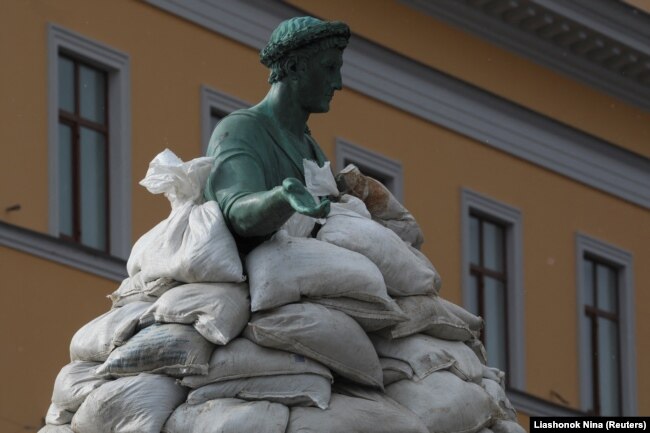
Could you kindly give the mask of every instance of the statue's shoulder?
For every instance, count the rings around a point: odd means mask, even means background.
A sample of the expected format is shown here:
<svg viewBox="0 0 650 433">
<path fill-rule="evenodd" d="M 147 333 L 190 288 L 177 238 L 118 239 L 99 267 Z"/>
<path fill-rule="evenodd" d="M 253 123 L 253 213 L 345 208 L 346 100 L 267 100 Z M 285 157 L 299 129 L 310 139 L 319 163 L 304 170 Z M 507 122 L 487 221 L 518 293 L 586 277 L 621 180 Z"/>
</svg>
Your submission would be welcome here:
<svg viewBox="0 0 650 433">
<path fill-rule="evenodd" d="M 268 136 L 270 126 L 264 116 L 250 109 L 242 109 L 233 112 L 223 118 L 217 125 L 210 138 L 208 155 L 214 155 L 218 148 L 222 151 L 232 148 L 240 148 L 257 147 L 256 143 Z"/>
<path fill-rule="evenodd" d="M 247 108 L 234 111 L 223 118 L 217 125 L 216 130 L 228 130 L 237 129 L 250 130 L 250 128 L 257 129 L 265 129 L 267 121 L 263 115 L 253 109 Z"/>
</svg>

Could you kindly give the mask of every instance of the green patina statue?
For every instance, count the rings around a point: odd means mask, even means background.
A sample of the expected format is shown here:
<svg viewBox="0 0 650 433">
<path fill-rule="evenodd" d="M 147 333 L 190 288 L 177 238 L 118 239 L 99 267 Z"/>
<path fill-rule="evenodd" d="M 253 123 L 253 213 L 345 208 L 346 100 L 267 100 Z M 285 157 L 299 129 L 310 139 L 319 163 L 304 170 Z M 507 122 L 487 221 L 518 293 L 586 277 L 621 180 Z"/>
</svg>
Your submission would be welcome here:
<svg viewBox="0 0 650 433">
<path fill-rule="evenodd" d="M 322 166 L 326 158 L 316 141 L 311 136 L 306 124 L 310 114 L 327 112 L 334 92 L 342 88 L 341 70 L 343 50 L 347 45 L 350 34 L 348 26 L 341 22 L 326 22 L 310 17 L 299 17 L 282 22 L 273 32 L 269 42 L 260 54 L 261 62 L 271 69 L 269 80 L 271 87 L 264 99 L 252 108 L 237 111 L 224 118 L 213 131 L 207 154 L 216 158 L 205 192 L 206 199 L 218 202 L 241 251 L 245 253 L 277 231 L 295 212 L 314 217 L 325 217 L 329 212 L 330 203 L 326 198 L 318 204 L 306 189 L 303 168 L 303 159 L 315 160 Z"/>
</svg>

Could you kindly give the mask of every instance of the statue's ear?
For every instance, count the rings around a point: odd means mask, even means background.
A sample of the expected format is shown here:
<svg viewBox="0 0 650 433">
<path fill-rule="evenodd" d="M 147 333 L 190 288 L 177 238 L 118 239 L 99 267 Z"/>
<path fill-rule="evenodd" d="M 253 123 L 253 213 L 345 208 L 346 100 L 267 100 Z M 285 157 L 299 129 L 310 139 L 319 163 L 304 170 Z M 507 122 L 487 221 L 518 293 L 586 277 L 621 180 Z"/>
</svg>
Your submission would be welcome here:
<svg viewBox="0 0 650 433">
<path fill-rule="evenodd" d="M 293 70 L 295 78 L 301 77 L 306 73 L 307 69 L 307 64 L 308 60 L 304 57 L 300 57 L 296 56 L 295 59 L 294 70 Z"/>
<path fill-rule="evenodd" d="M 288 78 L 294 81 L 298 79 L 299 72 L 300 68 L 299 64 L 300 62 L 298 56 L 289 56 L 286 61 L 285 68 Z"/>
</svg>

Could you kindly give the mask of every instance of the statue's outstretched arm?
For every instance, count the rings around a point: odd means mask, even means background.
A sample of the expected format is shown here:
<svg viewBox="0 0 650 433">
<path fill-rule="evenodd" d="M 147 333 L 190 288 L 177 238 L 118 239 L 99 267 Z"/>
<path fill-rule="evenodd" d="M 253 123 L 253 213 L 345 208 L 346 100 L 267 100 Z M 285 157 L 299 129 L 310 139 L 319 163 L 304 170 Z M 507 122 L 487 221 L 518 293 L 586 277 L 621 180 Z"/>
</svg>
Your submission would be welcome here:
<svg viewBox="0 0 650 433">
<path fill-rule="evenodd" d="M 229 221 L 232 229 L 239 235 L 245 237 L 268 235 L 278 230 L 291 216 L 295 212 L 318 218 L 327 216 L 330 206 L 329 200 L 325 199 L 318 204 L 300 181 L 294 178 L 286 178 L 282 185 L 269 190 L 246 195 L 238 199 L 231 205 L 229 213 Z"/>
</svg>

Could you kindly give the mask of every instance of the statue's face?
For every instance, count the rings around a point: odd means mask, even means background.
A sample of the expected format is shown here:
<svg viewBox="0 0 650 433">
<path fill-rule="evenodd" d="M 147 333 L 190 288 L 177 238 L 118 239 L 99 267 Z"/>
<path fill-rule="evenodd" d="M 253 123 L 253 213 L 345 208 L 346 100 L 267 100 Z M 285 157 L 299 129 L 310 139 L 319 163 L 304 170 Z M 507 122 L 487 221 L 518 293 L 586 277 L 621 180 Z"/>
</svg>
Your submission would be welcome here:
<svg viewBox="0 0 650 433">
<path fill-rule="evenodd" d="M 307 59 L 300 69 L 298 76 L 299 84 L 299 100 L 303 109 L 310 113 L 323 113 L 329 111 L 330 105 L 334 92 L 342 89 L 342 80 L 340 71 L 342 64 L 342 50 L 337 48 L 330 48 L 319 52 Z"/>
</svg>

